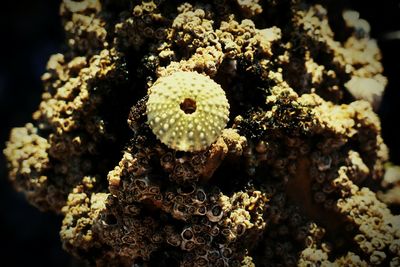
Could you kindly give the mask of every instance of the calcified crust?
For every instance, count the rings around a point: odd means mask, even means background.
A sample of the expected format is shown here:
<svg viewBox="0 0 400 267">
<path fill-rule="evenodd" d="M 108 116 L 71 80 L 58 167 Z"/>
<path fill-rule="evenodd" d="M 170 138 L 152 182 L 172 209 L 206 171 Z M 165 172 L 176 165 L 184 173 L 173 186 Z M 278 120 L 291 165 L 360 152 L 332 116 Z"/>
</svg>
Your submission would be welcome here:
<svg viewBox="0 0 400 267">
<path fill-rule="evenodd" d="M 161 142 L 176 150 L 187 151 L 196 151 L 203 150 L 216 140 L 226 126 L 228 120 L 229 110 L 229 105 L 224 92 L 220 85 L 216 83 L 210 78 L 195 72 L 186 72 L 178 71 L 166 77 L 160 77 L 149 90 L 149 98 L 147 102 L 147 114 L 148 122 L 153 132 Z"/>
<path fill-rule="evenodd" d="M 381 134 L 380 122 L 371 105 L 379 105 L 379 95 L 386 84 L 377 45 L 369 36 L 369 25 L 354 12 L 342 12 L 339 1 L 332 1 L 328 9 L 314 1 L 292 0 L 235 0 L 197 1 L 131 0 L 73 1 L 63 2 L 61 10 L 69 47 L 65 54 L 52 55 L 43 78 L 44 92 L 33 122 L 12 131 L 5 153 L 8 160 L 10 177 L 16 188 L 26 194 L 30 202 L 42 209 L 61 213 L 64 217 L 60 234 L 64 249 L 92 265 L 125 267 L 136 266 L 222 266 L 226 267 L 247 266 L 268 267 L 289 266 L 400 266 L 400 217 L 395 212 L 399 207 L 391 192 L 385 191 L 399 179 L 387 174 L 381 187 L 388 155 Z M 229 122 L 225 128 L 228 106 L 224 94 L 229 101 Z"/>
</svg>

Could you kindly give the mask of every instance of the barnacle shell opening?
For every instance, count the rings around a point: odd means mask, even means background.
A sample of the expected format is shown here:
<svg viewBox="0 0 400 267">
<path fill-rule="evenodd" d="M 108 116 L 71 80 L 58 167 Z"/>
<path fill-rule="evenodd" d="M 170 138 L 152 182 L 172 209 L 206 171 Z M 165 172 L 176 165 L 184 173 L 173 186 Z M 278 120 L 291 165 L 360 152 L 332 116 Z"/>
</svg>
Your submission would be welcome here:
<svg viewBox="0 0 400 267">
<path fill-rule="evenodd" d="M 196 72 L 186 72 L 178 71 L 168 76 L 160 77 L 149 90 L 149 97 L 147 103 L 147 121 L 156 137 L 163 143 L 176 150 L 185 151 L 196 151 L 203 150 L 213 143 L 221 133 L 226 126 L 229 116 L 229 105 L 224 91 L 221 86 L 208 77 Z"/>
</svg>

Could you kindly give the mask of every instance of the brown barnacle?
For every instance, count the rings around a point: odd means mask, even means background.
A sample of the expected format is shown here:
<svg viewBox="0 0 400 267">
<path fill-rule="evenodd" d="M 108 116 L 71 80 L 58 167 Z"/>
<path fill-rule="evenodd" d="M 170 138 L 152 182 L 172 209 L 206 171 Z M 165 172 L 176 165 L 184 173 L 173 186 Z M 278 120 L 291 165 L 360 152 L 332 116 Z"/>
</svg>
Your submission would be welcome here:
<svg viewBox="0 0 400 267">
<path fill-rule="evenodd" d="M 153 194 L 150 198 L 153 202 L 153 203 L 155 206 L 156 207 L 160 208 L 162 205 L 163 196 L 160 194 Z"/>
<path fill-rule="evenodd" d="M 207 198 L 207 196 L 203 189 L 198 188 L 195 193 L 195 197 L 193 198 L 193 202 L 196 203 L 200 204 L 205 202 Z"/>
<path fill-rule="evenodd" d="M 133 204 L 129 205 L 124 206 L 124 212 L 128 214 L 134 215 L 138 215 L 140 212 L 140 208 L 137 206 Z"/>
<path fill-rule="evenodd" d="M 185 199 L 184 196 L 180 195 L 176 195 L 175 198 L 175 203 L 183 204 Z"/>
<path fill-rule="evenodd" d="M 205 266 L 209 266 L 209 261 L 203 256 L 201 257 L 197 257 L 195 261 L 196 265 L 194 266 L 200 266 L 198 267 Z"/>
<path fill-rule="evenodd" d="M 140 190 L 144 190 L 148 189 L 149 185 L 149 179 L 146 177 L 140 177 L 142 178 L 138 178 L 134 180 L 134 183 L 136 187 Z"/>
<path fill-rule="evenodd" d="M 135 235 L 132 233 L 128 233 L 121 238 L 121 239 L 123 243 L 132 244 L 136 243 Z"/>
<path fill-rule="evenodd" d="M 200 153 L 202 154 L 196 154 L 191 157 L 191 161 L 190 162 L 191 164 L 194 168 L 201 167 L 201 165 L 205 163 L 206 158 L 204 153 Z"/>
<path fill-rule="evenodd" d="M 326 155 L 319 157 L 317 162 L 317 166 L 319 171 L 325 171 L 330 169 L 332 161 L 332 159 L 329 155 Z"/>
<path fill-rule="evenodd" d="M 196 212 L 196 208 L 193 206 L 188 206 L 187 211 L 188 214 L 191 215 L 195 214 Z"/>
<path fill-rule="evenodd" d="M 191 195 L 180 195 L 183 196 L 184 200 L 184 201 L 183 203 L 188 206 L 192 206 L 192 200 Z"/>
<path fill-rule="evenodd" d="M 202 257 L 207 255 L 207 249 L 206 251 L 205 247 L 200 247 L 195 250 L 195 254 Z"/>
<path fill-rule="evenodd" d="M 192 227 L 194 233 L 198 234 L 201 233 L 203 228 L 202 225 L 196 224 L 195 223 Z"/>
<path fill-rule="evenodd" d="M 194 249 L 196 246 L 195 242 L 190 240 L 183 240 L 181 244 L 181 249 L 186 251 L 190 251 Z"/>
<path fill-rule="evenodd" d="M 138 201 L 143 200 L 144 193 L 143 190 L 141 190 L 137 188 L 133 188 L 133 189 L 134 190 L 129 190 L 130 191 L 131 191 L 131 196 L 133 200 Z M 128 190 L 127 190 L 126 190 L 123 191 L 129 191 Z"/>
<path fill-rule="evenodd" d="M 198 245 L 202 245 L 206 244 L 206 239 L 204 237 L 200 236 L 197 236 L 194 238 L 194 242 Z"/>
<path fill-rule="evenodd" d="M 145 217 L 141 220 L 143 220 L 143 224 L 147 226 L 153 226 L 155 223 L 154 219 L 151 217 Z"/>
<path fill-rule="evenodd" d="M 216 225 L 215 225 L 210 229 L 209 234 L 214 237 L 219 235 L 220 231 L 219 227 Z"/>
<path fill-rule="evenodd" d="M 233 254 L 232 249 L 228 248 L 224 246 L 223 248 L 222 246 L 221 253 L 222 257 L 227 258 L 233 257 L 232 256 Z"/>
<path fill-rule="evenodd" d="M 151 237 L 151 241 L 154 243 L 159 244 L 163 242 L 164 240 L 163 235 L 162 237 L 161 233 L 154 232 Z"/>
<path fill-rule="evenodd" d="M 167 191 L 169 192 L 166 192 L 164 197 L 163 200 L 164 205 L 168 205 L 172 203 L 173 202 L 175 198 L 175 194 L 173 192 Z"/>
<path fill-rule="evenodd" d="M 157 185 L 152 185 L 147 188 L 149 189 L 147 189 L 149 194 L 156 195 L 160 195 L 160 187 Z"/>
<path fill-rule="evenodd" d="M 194 259 L 191 257 L 187 258 L 189 259 L 184 259 L 181 263 L 180 261 L 180 266 L 185 267 L 190 267 L 194 265 L 193 263 Z"/>
<path fill-rule="evenodd" d="M 206 245 L 210 245 L 213 240 L 213 237 L 208 234 L 203 234 L 205 235 L 201 236 L 204 240 L 205 244 Z"/>
<path fill-rule="evenodd" d="M 207 259 L 211 262 L 215 262 L 220 256 L 220 252 L 217 250 L 210 250 L 207 255 Z"/>
<path fill-rule="evenodd" d="M 224 214 L 222 209 L 220 205 L 215 205 L 210 208 L 212 209 L 208 209 L 206 215 L 208 219 L 212 222 L 216 222 L 220 221 L 223 215 Z"/>
<path fill-rule="evenodd" d="M 185 176 L 186 170 L 183 164 L 179 163 L 177 163 L 173 171 L 173 177 L 178 178 L 183 178 Z"/>
<path fill-rule="evenodd" d="M 132 174 L 137 176 L 144 175 L 150 171 L 150 169 L 147 164 L 146 159 L 142 158 L 138 158 L 136 159 L 135 159 L 131 167 Z"/>
<path fill-rule="evenodd" d="M 223 228 L 221 232 L 222 236 L 223 236 L 229 241 L 233 241 L 237 238 L 236 237 L 232 231 L 232 230 L 228 228 L 224 228 L 224 230 Z"/>
<path fill-rule="evenodd" d="M 194 236 L 193 231 L 192 232 L 191 228 L 187 228 L 183 230 L 181 234 L 182 239 L 185 240 L 192 240 Z"/>
<path fill-rule="evenodd" d="M 181 241 L 182 241 L 179 235 L 175 234 L 168 234 L 166 238 L 167 243 L 175 247 L 177 247 L 181 245 Z"/>
<path fill-rule="evenodd" d="M 158 28 L 157 28 L 154 34 L 157 39 L 161 40 L 165 38 L 167 34 L 166 32 L 168 31 L 164 28 L 162 27 Z"/>
<path fill-rule="evenodd" d="M 174 158 L 172 152 L 168 152 L 164 154 L 163 154 L 160 159 L 160 163 L 163 168 L 166 172 L 171 172 L 174 168 Z"/>
<path fill-rule="evenodd" d="M 164 230 L 164 231 L 167 235 L 171 234 L 175 234 L 175 230 L 174 226 L 170 225 L 165 225 Z"/>
<path fill-rule="evenodd" d="M 197 211 L 193 213 L 196 215 L 202 215 L 202 216 L 206 214 L 207 210 L 208 209 L 204 206 L 201 206 L 197 208 L 196 210 Z"/>
<path fill-rule="evenodd" d="M 196 185 L 192 183 L 193 184 L 183 185 L 179 187 L 178 186 L 177 192 L 180 194 L 185 196 L 190 195 L 196 190 Z"/>
<path fill-rule="evenodd" d="M 187 208 L 187 207 L 181 204 L 177 203 L 175 203 L 172 210 L 172 216 L 177 219 L 184 220 L 186 220 L 188 215 Z"/>
<path fill-rule="evenodd" d="M 246 225 L 243 223 L 238 223 L 235 228 L 235 234 L 239 237 L 243 235 L 245 233 L 246 229 Z"/>
</svg>

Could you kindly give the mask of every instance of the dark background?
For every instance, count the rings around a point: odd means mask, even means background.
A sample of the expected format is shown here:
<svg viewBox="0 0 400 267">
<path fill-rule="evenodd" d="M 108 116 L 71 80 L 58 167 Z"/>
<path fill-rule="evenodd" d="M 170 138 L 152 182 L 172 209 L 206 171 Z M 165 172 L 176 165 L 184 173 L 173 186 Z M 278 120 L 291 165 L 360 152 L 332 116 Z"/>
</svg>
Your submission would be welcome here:
<svg viewBox="0 0 400 267">
<path fill-rule="evenodd" d="M 3 1 L 0 8 L 0 117 L 2 124 L 0 128 L 0 151 L 3 150 L 11 128 L 22 125 L 31 120 L 31 114 L 38 106 L 42 89 L 40 78 L 45 69 L 46 63 L 50 55 L 65 50 L 63 31 L 58 13 L 60 0 L 21 0 L 17 1 Z M 58 233 L 60 229 L 62 217 L 49 213 L 42 213 L 28 204 L 23 195 L 15 192 L 8 181 L 3 153 L 0 153 L 0 258 L 2 266 L 28 266 L 32 267 L 61 266 L 75 267 L 79 265 L 76 261 L 62 250 Z M 372 1 L 354 0 L 347 2 L 350 6 L 361 13 L 361 17 L 370 22 L 372 30 L 372 36 L 378 40 L 383 56 L 384 73 L 389 79 L 389 84 L 385 92 L 383 103 L 379 111 L 382 122 L 384 140 L 391 150 L 391 158 L 394 163 L 400 164 L 400 106 L 400 0 L 394 0 Z M 386 38 L 387 33 L 398 31 L 398 38 Z"/>
</svg>

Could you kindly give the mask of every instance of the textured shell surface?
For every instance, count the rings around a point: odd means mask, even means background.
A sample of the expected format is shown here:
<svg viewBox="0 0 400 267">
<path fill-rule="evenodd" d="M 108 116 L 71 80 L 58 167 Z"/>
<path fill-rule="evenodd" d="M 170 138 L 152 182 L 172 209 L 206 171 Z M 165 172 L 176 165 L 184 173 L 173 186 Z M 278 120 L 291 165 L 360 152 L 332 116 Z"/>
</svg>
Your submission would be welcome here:
<svg viewBox="0 0 400 267">
<path fill-rule="evenodd" d="M 154 85 L 149 88 L 149 97 L 147 103 L 147 121 L 156 137 L 163 143 L 175 150 L 184 151 L 197 151 L 204 150 L 216 140 L 226 126 L 229 116 L 229 104 L 224 91 L 220 85 L 207 76 L 194 72 L 187 72 L 179 71 L 167 76 L 158 78 Z"/>
</svg>

